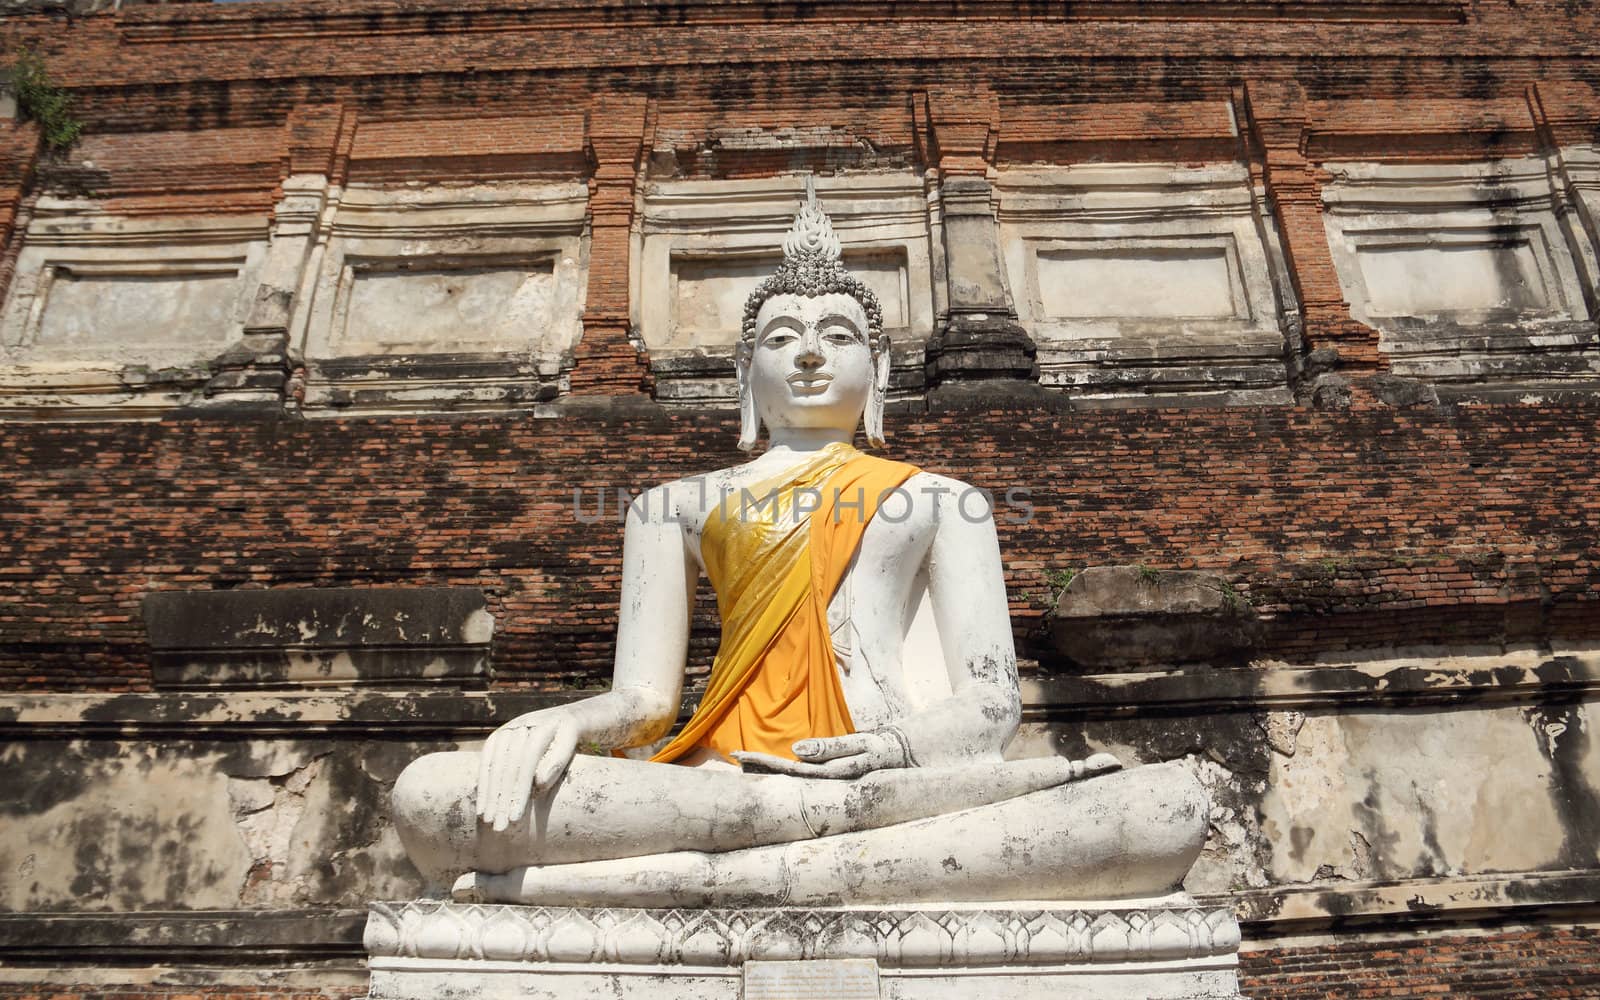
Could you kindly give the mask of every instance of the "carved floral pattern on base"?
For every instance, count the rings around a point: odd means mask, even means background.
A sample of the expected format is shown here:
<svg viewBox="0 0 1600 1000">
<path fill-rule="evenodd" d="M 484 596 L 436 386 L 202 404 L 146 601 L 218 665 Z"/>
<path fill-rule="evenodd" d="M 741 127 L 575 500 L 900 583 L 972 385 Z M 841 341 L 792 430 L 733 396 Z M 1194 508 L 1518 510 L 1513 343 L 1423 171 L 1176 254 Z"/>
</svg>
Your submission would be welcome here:
<svg viewBox="0 0 1600 1000">
<path fill-rule="evenodd" d="M 1027 966 L 1181 960 L 1234 955 L 1240 942 L 1239 927 L 1230 909 L 1181 906 L 1132 909 L 648 909 L 543 907 L 417 901 L 372 904 L 363 942 L 372 958 L 415 958 L 543 963 L 613 963 L 629 965 L 729 966 L 753 960 L 872 958 L 885 968 L 961 966 Z"/>
</svg>

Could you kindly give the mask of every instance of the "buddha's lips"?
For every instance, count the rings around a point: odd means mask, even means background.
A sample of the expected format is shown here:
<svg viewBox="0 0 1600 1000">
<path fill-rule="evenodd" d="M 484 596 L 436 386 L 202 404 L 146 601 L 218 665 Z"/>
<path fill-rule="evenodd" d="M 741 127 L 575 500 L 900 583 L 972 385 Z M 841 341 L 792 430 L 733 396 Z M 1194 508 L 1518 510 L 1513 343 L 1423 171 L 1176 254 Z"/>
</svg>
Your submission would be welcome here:
<svg viewBox="0 0 1600 1000">
<path fill-rule="evenodd" d="M 790 384 L 803 387 L 819 387 L 833 381 L 833 376 L 827 373 L 819 372 L 797 372 L 788 377 L 786 381 Z"/>
</svg>

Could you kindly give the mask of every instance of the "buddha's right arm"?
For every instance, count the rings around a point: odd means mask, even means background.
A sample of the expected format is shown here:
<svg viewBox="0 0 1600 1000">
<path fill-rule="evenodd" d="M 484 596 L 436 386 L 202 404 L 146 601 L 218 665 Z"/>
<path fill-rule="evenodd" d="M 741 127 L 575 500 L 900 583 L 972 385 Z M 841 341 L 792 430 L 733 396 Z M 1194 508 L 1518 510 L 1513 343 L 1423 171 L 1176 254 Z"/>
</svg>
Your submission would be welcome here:
<svg viewBox="0 0 1600 1000">
<path fill-rule="evenodd" d="M 607 748 L 645 745 L 665 735 L 675 720 L 681 700 L 689 630 L 689 616 L 698 567 L 688 555 L 675 508 L 667 506 L 665 489 L 645 493 L 628 511 L 624 536 L 622 587 L 612 691 L 571 704 L 529 713 L 502 726 L 489 737 L 482 753 L 478 795 L 478 815 L 499 830 L 521 818 L 533 796 L 551 787 L 565 772 L 579 746 L 588 742 Z"/>
</svg>

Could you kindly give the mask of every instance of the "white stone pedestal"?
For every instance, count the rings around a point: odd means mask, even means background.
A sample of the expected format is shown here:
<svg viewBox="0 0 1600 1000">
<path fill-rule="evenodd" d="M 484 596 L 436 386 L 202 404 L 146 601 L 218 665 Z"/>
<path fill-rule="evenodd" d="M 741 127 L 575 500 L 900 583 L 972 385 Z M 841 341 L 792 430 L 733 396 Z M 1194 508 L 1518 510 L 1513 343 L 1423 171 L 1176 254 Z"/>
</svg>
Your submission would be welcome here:
<svg viewBox="0 0 1600 1000">
<path fill-rule="evenodd" d="M 370 1000 L 730 1000 L 771 996 L 785 970 L 765 963 L 800 962 L 788 996 L 830 1000 L 804 984 L 833 980 L 850 983 L 851 1000 L 864 993 L 885 1000 L 1097 1000 L 1102 997 L 1153 1000 L 1236 1000 L 1239 927 L 1229 909 L 1206 909 L 1181 898 L 1143 907 L 1058 904 L 851 909 L 651 909 L 514 906 L 425 901 L 372 904 L 365 935 L 371 973 Z M 759 974 L 746 986 L 746 961 Z M 869 985 L 876 970 L 877 994 Z"/>
</svg>

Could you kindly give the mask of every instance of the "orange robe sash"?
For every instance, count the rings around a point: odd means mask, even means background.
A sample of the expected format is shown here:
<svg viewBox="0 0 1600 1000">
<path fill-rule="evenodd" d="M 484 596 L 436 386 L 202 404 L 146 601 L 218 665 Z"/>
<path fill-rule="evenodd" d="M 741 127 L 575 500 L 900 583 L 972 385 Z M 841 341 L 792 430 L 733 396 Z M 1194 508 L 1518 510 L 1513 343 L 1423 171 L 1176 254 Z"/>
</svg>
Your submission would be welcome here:
<svg viewBox="0 0 1600 1000">
<path fill-rule="evenodd" d="M 702 556 L 717 597 L 723 632 L 704 697 L 685 727 L 651 759 L 667 763 L 703 746 L 727 757 L 734 750 L 758 751 L 794 759 L 792 744 L 799 739 L 844 735 L 854 730 L 839 678 L 827 616 L 828 604 L 850 566 L 864 532 L 884 498 L 918 471 L 914 466 L 865 455 L 847 444 L 836 444 L 779 476 L 725 497 L 702 531 Z"/>
</svg>

